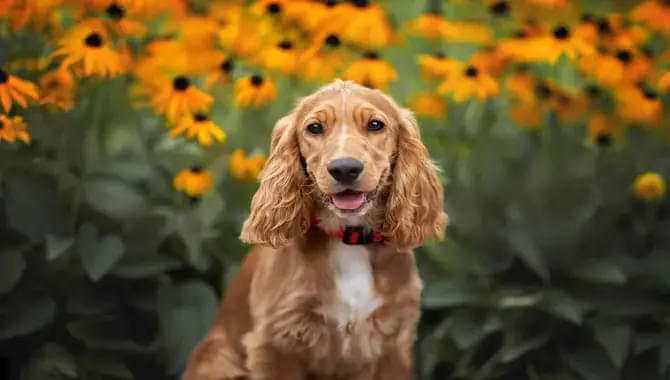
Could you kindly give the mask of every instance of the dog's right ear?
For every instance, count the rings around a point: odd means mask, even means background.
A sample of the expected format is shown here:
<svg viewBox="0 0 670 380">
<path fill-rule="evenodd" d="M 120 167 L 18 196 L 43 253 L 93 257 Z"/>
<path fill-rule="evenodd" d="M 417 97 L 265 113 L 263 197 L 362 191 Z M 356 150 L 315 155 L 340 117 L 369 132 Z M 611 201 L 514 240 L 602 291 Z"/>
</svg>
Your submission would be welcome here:
<svg viewBox="0 0 670 380">
<path fill-rule="evenodd" d="M 308 196 L 306 183 L 309 179 L 305 175 L 300 160 L 300 155 L 293 113 L 278 120 L 273 131 L 269 157 L 263 170 L 260 175 L 260 186 L 252 199 L 250 215 L 243 226 L 240 238 L 244 243 L 268 245 L 278 248 L 286 245 L 291 238 L 304 235 L 308 230 L 310 223 L 311 198 Z"/>
</svg>

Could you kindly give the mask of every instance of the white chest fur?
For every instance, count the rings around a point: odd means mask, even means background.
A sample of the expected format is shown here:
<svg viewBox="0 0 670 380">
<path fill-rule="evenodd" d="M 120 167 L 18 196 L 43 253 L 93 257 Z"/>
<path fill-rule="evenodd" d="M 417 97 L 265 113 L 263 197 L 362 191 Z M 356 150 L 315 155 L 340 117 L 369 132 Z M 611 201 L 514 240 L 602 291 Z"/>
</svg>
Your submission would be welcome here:
<svg viewBox="0 0 670 380">
<path fill-rule="evenodd" d="M 381 304 L 381 299 L 376 294 L 374 287 L 374 281 L 369 252 L 365 247 L 348 245 L 338 242 L 336 246 L 334 258 L 335 276 L 338 298 L 335 309 L 335 315 L 339 326 L 343 327 L 352 322 L 364 319 Z"/>
</svg>

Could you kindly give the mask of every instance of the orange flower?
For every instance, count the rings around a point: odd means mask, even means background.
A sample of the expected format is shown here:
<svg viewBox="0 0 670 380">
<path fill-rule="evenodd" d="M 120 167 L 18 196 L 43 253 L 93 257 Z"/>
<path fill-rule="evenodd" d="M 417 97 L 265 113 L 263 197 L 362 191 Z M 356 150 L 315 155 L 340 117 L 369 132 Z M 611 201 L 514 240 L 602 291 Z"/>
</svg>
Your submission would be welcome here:
<svg viewBox="0 0 670 380">
<path fill-rule="evenodd" d="M 266 158 L 264 154 L 258 154 L 248 157 L 246 152 L 241 149 L 236 149 L 231 155 L 229 165 L 231 173 L 236 179 L 243 181 L 255 181 L 265 164 Z"/>
<path fill-rule="evenodd" d="M 75 84 L 71 74 L 65 69 L 57 69 L 47 73 L 40 78 L 40 103 L 42 104 L 54 106 L 54 107 L 64 111 L 69 111 L 73 106 L 73 93 Z"/>
<path fill-rule="evenodd" d="M 670 91 L 670 71 L 664 73 L 661 77 L 658 82 L 658 88 L 662 91 L 666 92 Z"/>
<path fill-rule="evenodd" d="M 375 53 L 368 53 L 363 58 L 352 63 L 345 71 L 343 75 L 344 79 L 352 80 L 362 85 L 383 90 L 387 87 L 389 83 L 397 79 L 397 73 L 394 67 L 388 63 L 380 59 L 379 55 Z"/>
<path fill-rule="evenodd" d="M 32 83 L 9 74 L 1 69 L 0 70 L 0 102 L 7 113 L 11 110 L 13 101 L 15 101 L 22 107 L 27 107 L 27 97 L 37 101 L 38 95 L 38 91 L 36 86 Z"/>
<path fill-rule="evenodd" d="M 426 55 L 428 54 L 419 55 L 417 61 L 422 70 L 423 75 L 427 80 L 436 79 L 443 79 L 462 70 L 463 66 L 463 63 L 457 60 L 445 57 L 443 54 L 439 53 L 434 55 Z"/>
<path fill-rule="evenodd" d="M 193 113 L 206 111 L 214 100 L 211 96 L 193 86 L 188 78 L 183 76 L 178 76 L 169 84 L 164 85 L 162 90 L 152 97 L 151 102 L 156 111 L 161 114 L 165 114 L 169 121 L 175 121 L 183 116 L 193 114 Z"/>
<path fill-rule="evenodd" d="M 498 94 L 498 83 L 487 73 L 474 66 L 469 65 L 457 75 L 444 81 L 438 89 L 439 93 L 444 94 L 450 94 L 455 102 L 462 102 L 474 98 L 481 101 Z"/>
<path fill-rule="evenodd" d="M 264 65 L 271 70 L 276 70 L 286 75 L 292 73 L 296 70 L 298 62 L 298 54 L 292 42 L 288 40 L 283 40 L 266 50 L 264 54 Z"/>
<path fill-rule="evenodd" d="M 252 75 L 252 76 L 241 79 L 236 82 L 235 89 L 235 104 L 239 107 L 258 107 L 266 104 L 272 101 L 276 96 L 276 89 L 272 81 L 259 75 Z"/>
<path fill-rule="evenodd" d="M 23 120 L 20 116 L 16 116 L 11 118 L 5 115 L 0 115 L 0 142 L 5 141 L 9 143 L 13 143 L 19 140 L 27 144 L 31 142 L 31 137 L 27 130 L 27 126 Z"/>
<path fill-rule="evenodd" d="M 203 170 L 198 167 L 193 167 L 193 168 L 180 171 L 175 177 L 173 181 L 173 185 L 175 189 L 186 194 L 188 196 L 192 198 L 199 198 L 204 194 L 212 190 L 213 184 L 212 176 L 208 172 Z"/>
<path fill-rule="evenodd" d="M 632 18 L 637 21 L 643 22 L 650 26 L 654 30 L 664 33 L 670 33 L 670 6 L 667 2 L 656 0 L 648 0 L 643 2 L 632 11 Z"/>
<path fill-rule="evenodd" d="M 631 86 L 624 86 L 616 90 L 614 94 L 617 104 L 616 108 L 620 116 L 624 119 L 633 122 L 640 123 L 646 126 L 653 127 L 658 126 L 658 122 L 662 113 L 662 103 L 657 94 L 652 90 L 645 88 L 641 88 L 637 86 L 629 85 Z"/>
<path fill-rule="evenodd" d="M 191 116 L 184 116 L 180 122 L 170 133 L 171 137 L 175 138 L 179 136 L 184 135 L 190 138 L 196 138 L 201 145 L 210 146 L 213 142 L 215 140 L 220 143 L 224 142 L 226 137 L 224 132 L 206 115 L 202 113 L 197 113 Z"/>
<path fill-rule="evenodd" d="M 448 28 L 448 24 L 445 18 L 438 14 L 432 13 L 424 13 L 408 24 L 408 28 L 409 32 L 429 39 L 439 39 L 443 37 L 443 31 Z"/>
<path fill-rule="evenodd" d="M 446 115 L 446 111 L 447 105 L 443 98 L 439 95 L 427 92 L 421 92 L 411 97 L 409 101 L 409 108 L 419 117 L 438 120 L 444 118 Z"/>
</svg>

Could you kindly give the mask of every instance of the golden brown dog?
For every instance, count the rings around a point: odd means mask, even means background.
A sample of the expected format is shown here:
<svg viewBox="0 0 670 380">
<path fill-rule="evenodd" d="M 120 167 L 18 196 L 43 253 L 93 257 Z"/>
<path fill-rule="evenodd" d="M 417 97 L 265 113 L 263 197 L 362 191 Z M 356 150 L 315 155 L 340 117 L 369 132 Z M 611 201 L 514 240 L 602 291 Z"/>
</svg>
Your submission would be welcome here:
<svg viewBox="0 0 670 380">
<path fill-rule="evenodd" d="M 216 322 L 209 333 L 192 353 L 184 375 L 185 380 L 251 379 L 255 380 L 368 379 L 412 379 L 412 358 L 422 285 L 417 273 L 412 250 L 427 238 L 440 236 L 446 224 L 442 188 L 433 165 L 423 144 L 413 115 L 381 92 L 340 80 L 301 100 L 291 113 L 278 121 L 273 132 L 270 155 L 260 179 L 260 186 L 252 201 L 250 216 L 243 226 L 241 240 L 256 245 L 228 290 Z"/>
</svg>

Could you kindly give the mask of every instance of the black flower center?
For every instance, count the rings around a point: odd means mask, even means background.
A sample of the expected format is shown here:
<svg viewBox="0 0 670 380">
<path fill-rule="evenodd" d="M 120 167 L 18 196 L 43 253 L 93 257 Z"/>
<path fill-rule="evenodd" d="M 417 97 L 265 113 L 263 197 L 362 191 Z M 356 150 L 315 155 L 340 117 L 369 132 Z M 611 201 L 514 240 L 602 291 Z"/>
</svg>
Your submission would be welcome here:
<svg viewBox="0 0 670 380">
<path fill-rule="evenodd" d="M 599 19 L 597 26 L 598 26 L 598 30 L 600 34 L 607 35 L 612 33 L 612 29 L 610 24 L 608 20 L 606 19 L 601 19 L 600 21 Z"/>
<path fill-rule="evenodd" d="M 0 121 L 0 130 L 4 128 L 4 122 L 2 121 Z"/>
<path fill-rule="evenodd" d="M 507 1 L 503 0 L 499 1 L 497 1 L 490 5 L 490 10 L 494 15 L 498 16 L 502 16 L 506 15 L 509 11 L 509 5 Z"/>
<path fill-rule="evenodd" d="M 330 47 L 335 48 L 340 46 L 341 42 L 338 36 L 334 34 L 331 34 L 327 36 L 325 40 L 325 44 Z"/>
<path fill-rule="evenodd" d="M 595 142 L 596 140 L 597 145 L 605 147 L 610 145 L 612 140 L 612 139 L 610 135 L 606 133 L 599 133 L 596 137 Z"/>
<path fill-rule="evenodd" d="M 84 39 L 84 43 L 89 47 L 94 48 L 99 48 L 103 45 L 103 41 L 102 37 L 99 33 L 95 32 L 94 32 L 90 34 Z"/>
<path fill-rule="evenodd" d="M 208 121 L 209 119 L 207 115 L 203 113 L 196 113 L 193 118 L 197 122 L 201 122 Z"/>
<path fill-rule="evenodd" d="M 353 0 L 351 1 L 356 7 L 360 8 L 364 8 L 369 6 L 369 1 L 367 0 Z"/>
<path fill-rule="evenodd" d="M 670 6 L 670 0 L 662 0 L 662 3 L 667 6 Z"/>
<path fill-rule="evenodd" d="M 185 91 L 189 88 L 190 84 L 190 83 L 189 79 L 183 76 L 179 76 L 173 80 L 173 87 L 175 91 L 181 92 Z"/>
<path fill-rule="evenodd" d="M 9 79 L 9 74 L 4 71 L 1 68 L 0 70 L 0 85 L 3 84 L 7 83 Z"/>
<path fill-rule="evenodd" d="M 271 14 L 279 14 L 282 10 L 282 8 L 280 4 L 275 2 L 271 2 L 273 3 L 269 3 L 266 7 L 267 12 Z"/>
<path fill-rule="evenodd" d="M 119 20 L 123 18 L 125 15 L 125 10 L 115 2 L 113 2 L 106 10 L 107 15 L 111 18 L 115 20 Z"/>
<path fill-rule="evenodd" d="M 536 92 L 539 98 L 543 99 L 547 99 L 551 97 L 552 95 L 552 91 L 550 87 L 545 83 L 539 83 L 536 88 Z"/>
<path fill-rule="evenodd" d="M 46 83 L 46 87 L 50 89 L 56 89 L 60 87 L 60 82 L 56 79 L 51 79 Z"/>
<path fill-rule="evenodd" d="M 440 52 L 435 52 L 433 55 L 434 57 L 438 59 L 442 59 L 446 58 L 446 56 L 444 52 L 438 51 Z"/>
<path fill-rule="evenodd" d="M 582 15 L 581 20 L 584 23 L 591 23 L 595 22 L 595 18 L 593 14 L 589 13 L 586 13 Z"/>
<path fill-rule="evenodd" d="M 251 84 L 255 87 L 259 87 L 263 84 L 264 80 L 264 78 L 260 75 L 256 74 L 256 75 L 251 76 L 250 80 Z"/>
<path fill-rule="evenodd" d="M 601 94 L 601 90 L 598 86 L 594 85 L 588 85 L 585 89 L 586 92 L 589 98 L 594 99 L 598 98 Z"/>
<path fill-rule="evenodd" d="M 615 57 L 623 63 L 629 63 L 632 59 L 632 55 L 630 51 L 629 50 L 621 49 L 623 50 L 618 50 Z"/>
<path fill-rule="evenodd" d="M 658 99 L 658 94 L 654 91 L 648 88 L 642 89 L 644 97 L 648 100 L 652 101 Z"/>
<path fill-rule="evenodd" d="M 330 7 L 334 7 L 337 3 L 337 1 L 333 0 L 326 0 L 325 3 L 326 6 L 330 8 Z"/>
<path fill-rule="evenodd" d="M 558 26 L 554 29 L 553 34 L 556 39 L 562 40 L 566 39 L 570 37 L 570 33 L 566 26 Z"/>
<path fill-rule="evenodd" d="M 234 68 L 234 63 L 232 59 L 231 58 L 227 58 L 229 59 L 225 59 L 219 66 L 219 69 L 224 72 L 227 73 L 231 73 Z"/>
<path fill-rule="evenodd" d="M 371 60 L 376 60 L 380 58 L 379 54 L 378 53 L 373 51 L 369 51 L 364 54 L 364 58 Z"/>
<path fill-rule="evenodd" d="M 194 167 L 191 167 L 190 171 L 195 174 L 198 174 L 204 171 L 203 170 L 201 167 L 197 166 L 192 166 Z"/>
<path fill-rule="evenodd" d="M 281 49 L 284 50 L 289 50 L 293 48 L 293 44 L 291 41 L 285 40 L 283 40 L 279 42 L 277 46 Z"/>
<path fill-rule="evenodd" d="M 472 66 L 468 66 L 465 71 L 465 75 L 468 77 L 472 78 L 476 78 L 478 76 L 479 72 L 479 71 L 476 67 Z"/>
</svg>

